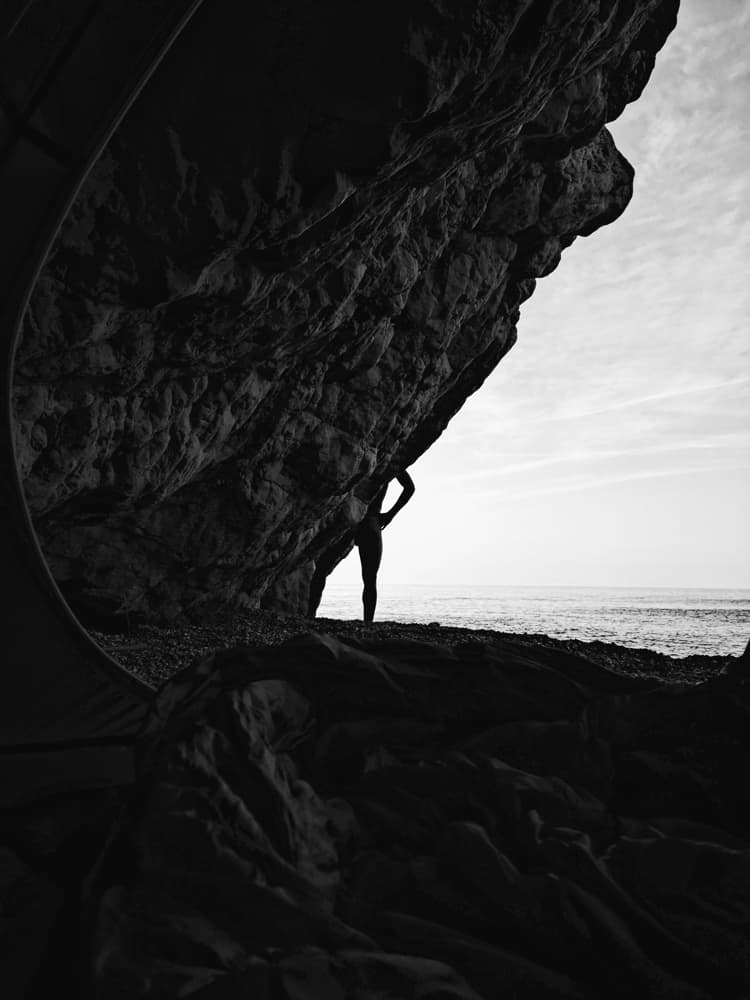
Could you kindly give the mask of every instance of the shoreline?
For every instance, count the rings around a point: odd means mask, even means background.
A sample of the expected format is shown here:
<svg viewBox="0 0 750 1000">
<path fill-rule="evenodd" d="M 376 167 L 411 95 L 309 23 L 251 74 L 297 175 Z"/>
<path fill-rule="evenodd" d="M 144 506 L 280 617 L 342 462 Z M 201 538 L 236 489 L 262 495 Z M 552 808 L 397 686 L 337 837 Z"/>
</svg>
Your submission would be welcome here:
<svg viewBox="0 0 750 1000">
<path fill-rule="evenodd" d="M 553 638 L 540 633 L 518 633 L 437 624 L 407 623 L 383 620 L 367 625 L 358 620 L 345 620 L 320 617 L 314 619 L 255 609 L 224 617 L 211 625 L 135 626 L 126 634 L 88 630 L 99 646 L 126 669 L 153 687 L 159 686 L 195 660 L 221 649 L 242 646 L 275 646 L 293 637 L 312 632 L 327 633 L 346 642 L 374 642 L 391 639 L 405 639 L 443 646 L 466 644 L 486 644 L 509 639 L 532 648 L 545 647 L 577 654 L 626 676 L 648 678 L 670 683 L 699 684 L 723 673 L 739 656 L 694 654 L 684 657 L 674 657 L 650 649 L 625 646 L 610 642 Z"/>
</svg>

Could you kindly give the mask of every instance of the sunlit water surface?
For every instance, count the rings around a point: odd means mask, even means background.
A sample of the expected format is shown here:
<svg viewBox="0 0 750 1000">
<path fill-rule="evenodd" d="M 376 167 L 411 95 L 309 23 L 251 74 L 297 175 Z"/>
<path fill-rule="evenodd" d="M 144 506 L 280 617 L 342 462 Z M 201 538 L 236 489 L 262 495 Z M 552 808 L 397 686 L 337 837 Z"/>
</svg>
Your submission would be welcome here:
<svg viewBox="0 0 750 1000">
<path fill-rule="evenodd" d="M 612 642 L 627 646 L 652 649 L 672 656 L 741 654 L 750 637 L 750 590 L 708 589 L 650 589 L 571 587 L 458 586 L 410 584 L 380 584 L 376 620 L 428 623 L 522 633 L 542 633 L 553 637 Z M 360 589 L 331 582 L 324 593 L 318 616 L 342 619 L 361 618 Z"/>
</svg>

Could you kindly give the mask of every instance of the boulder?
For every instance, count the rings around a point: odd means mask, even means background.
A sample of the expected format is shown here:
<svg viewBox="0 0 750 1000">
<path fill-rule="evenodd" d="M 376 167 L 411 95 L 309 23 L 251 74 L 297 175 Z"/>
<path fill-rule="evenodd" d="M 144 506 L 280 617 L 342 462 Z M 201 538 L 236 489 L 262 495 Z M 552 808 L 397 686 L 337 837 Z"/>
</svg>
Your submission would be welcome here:
<svg viewBox="0 0 750 1000">
<path fill-rule="evenodd" d="M 750 832 L 747 781 L 735 781 L 730 802 L 699 817 L 694 792 L 711 774 L 744 775 L 750 766 L 746 734 L 747 694 L 725 676 L 692 689 L 624 678 L 632 693 L 619 710 L 639 721 L 650 701 L 652 727 L 608 731 L 602 706 L 611 699 L 612 673 L 579 656 L 574 699 L 560 699 L 576 654 L 563 652 L 557 666 L 550 648 L 527 646 L 528 671 L 518 670 L 516 644 L 499 639 L 467 657 L 465 647 L 398 641 L 346 643 L 331 636 L 310 634 L 277 647 L 225 650 L 203 659 L 162 687 L 139 745 L 139 771 L 133 798 L 102 863 L 92 904 L 96 915 L 95 973 L 98 997 L 153 997 L 176 994 L 240 998 L 251 989 L 273 998 L 409 996 L 495 998 L 499 982 L 515 997 L 743 997 L 750 989 Z M 690 763 L 681 750 L 708 714 L 724 719 L 724 740 L 696 743 Z M 673 744 L 654 752 L 662 713 Z M 492 725 L 502 690 L 508 695 L 504 722 Z M 488 690 L 488 699 L 461 697 L 466 690 Z M 539 677 L 550 677 L 548 698 Z M 683 706 L 674 712 L 665 695 Z"/>
</svg>

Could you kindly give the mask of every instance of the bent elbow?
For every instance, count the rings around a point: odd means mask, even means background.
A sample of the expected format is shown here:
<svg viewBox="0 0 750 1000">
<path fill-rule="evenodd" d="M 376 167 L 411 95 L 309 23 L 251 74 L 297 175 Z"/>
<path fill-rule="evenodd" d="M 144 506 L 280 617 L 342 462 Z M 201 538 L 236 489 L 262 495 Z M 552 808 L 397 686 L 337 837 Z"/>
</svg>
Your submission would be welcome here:
<svg viewBox="0 0 750 1000">
<path fill-rule="evenodd" d="M 404 471 L 398 478 L 399 482 L 403 489 L 406 496 L 411 497 L 415 491 L 415 485 L 410 475 Z"/>
</svg>

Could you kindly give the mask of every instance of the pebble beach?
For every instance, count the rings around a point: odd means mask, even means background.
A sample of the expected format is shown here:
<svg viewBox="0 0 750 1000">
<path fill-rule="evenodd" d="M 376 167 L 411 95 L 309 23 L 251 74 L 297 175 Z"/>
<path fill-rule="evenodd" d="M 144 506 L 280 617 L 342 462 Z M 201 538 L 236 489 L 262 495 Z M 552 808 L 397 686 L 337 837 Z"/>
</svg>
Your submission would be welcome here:
<svg viewBox="0 0 750 1000">
<path fill-rule="evenodd" d="M 589 642 L 571 639 L 554 639 L 541 634 L 503 632 L 443 626 L 436 622 L 427 624 L 379 621 L 366 625 L 360 621 L 281 615 L 273 612 L 258 610 L 234 614 L 209 624 L 162 627 L 138 624 L 123 634 L 90 630 L 91 635 L 106 653 L 141 680 L 156 688 L 193 662 L 219 649 L 241 646 L 272 646 L 298 635 L 313 632 L 327 633 L 347 642 L 365 642 L 390 639 L 407 639 L 441 645 L 468 643 L 491 644 L 500 639 L 510 639 L 534 647 L 545 646 L 582 655 L 599 664 L 632 677 L 651 677 L 662 682 L 699 684 L 725 671 L 738 657 L 694 655 L 685 657 L 673 657 L 651 650 L 595 641 Z"/>
</svg>

